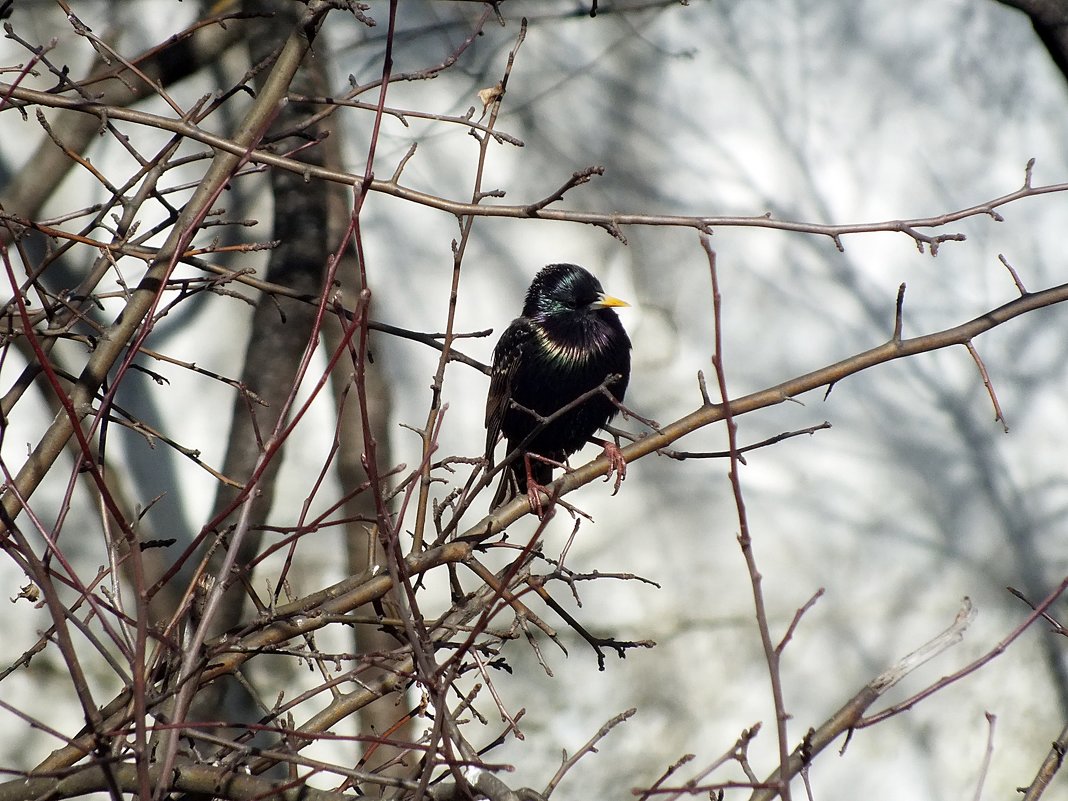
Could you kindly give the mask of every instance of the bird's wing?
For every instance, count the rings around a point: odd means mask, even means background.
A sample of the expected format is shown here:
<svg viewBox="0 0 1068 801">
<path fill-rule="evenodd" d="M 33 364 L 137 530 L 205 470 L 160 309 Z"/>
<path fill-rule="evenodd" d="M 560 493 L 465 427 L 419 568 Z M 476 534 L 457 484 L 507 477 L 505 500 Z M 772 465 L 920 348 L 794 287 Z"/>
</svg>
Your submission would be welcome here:
<svg viewBox="0 0 1068 801">
<path fill-rule="evenodd" d="M 514 320 L 503 333 L 494 350 L 489 391 L 486 404 L 485 425 L 487 430 L 486 451 L 487 458 L 492 464 L 492 454 L 495 446 L 501 435 L 501 428 L 512 398 L 512 389 L 513 379 L 524 357 L 528 343 L 534 335 L 533 325 L 528 319 L 520 317 Z"/>
</svg>

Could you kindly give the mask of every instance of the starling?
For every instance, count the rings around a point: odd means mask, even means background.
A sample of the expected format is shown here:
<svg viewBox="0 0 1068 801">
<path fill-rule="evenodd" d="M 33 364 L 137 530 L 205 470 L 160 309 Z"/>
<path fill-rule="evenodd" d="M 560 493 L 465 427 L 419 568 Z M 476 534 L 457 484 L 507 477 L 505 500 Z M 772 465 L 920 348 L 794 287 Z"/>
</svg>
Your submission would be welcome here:
<svg viewBox="0 0 1068 801">
<path fill-rule="evenodd" d="M 503 434 L 509 453 L 520 447 L 523 453 L 505 469 L 491 509 L 525 491 L 533 512 L 542 515 L 539 491 L 552 481 L 552 470 L 580 448 L 616 414 L 629 380 L 631 343 L 613 308 L 630 304 L 605 294 L 598 280 L 584 268 L 571 264 L 553 264 L 541 269 L 529 287 L 521 316 L 512 321 L 495 347 L 485 419 L 487 463 L 492 466 L 494 448 Z M 544 420 L 602 384 L 613 374 L 619 378 L 605 386 L 616 402 L 603 393 L 594 394 L 549 422 Z M 620 480 L 626 467 L 617 445 L 596 439 L 604 448 Z"/>
</svg>

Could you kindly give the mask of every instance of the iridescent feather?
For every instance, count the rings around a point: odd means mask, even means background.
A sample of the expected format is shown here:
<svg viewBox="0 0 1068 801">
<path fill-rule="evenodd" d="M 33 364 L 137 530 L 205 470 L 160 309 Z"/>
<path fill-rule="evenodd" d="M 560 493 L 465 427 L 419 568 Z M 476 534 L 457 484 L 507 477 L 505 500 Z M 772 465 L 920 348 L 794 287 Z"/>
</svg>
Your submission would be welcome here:
<svg viewBox="0 0 1068 801">
<path fill-rule="evenodd" d="M 494 448 L 503 435 L 510 453 L 530 436 L 522 451 L 559 463 L 583 446 L 597 430 L 607 424 L 617 411 L 617 404 L 603 394 L 595 395 L 546 425 L 539 422 L 600 385 L 611 375 L 621 376 L 607 388 L 616 401 L 622 402 L 629 380 L 631 343 L 612 307 L 627 304 L 605 295 L 598 280 L 583 268 L 572 264 L 554 264 L 541 269 L 529 288 L 522 314 L 507 327 L 495 348 L 486 413 L 486 456 L 492 466 Z M 517 456 L 505 471 L 491 508 L 527 490 L 525 461 Z M 536 459 L 530 461 L 532 479 L 543 486 L 552 480 L 552 465 Z"/>
</svg>

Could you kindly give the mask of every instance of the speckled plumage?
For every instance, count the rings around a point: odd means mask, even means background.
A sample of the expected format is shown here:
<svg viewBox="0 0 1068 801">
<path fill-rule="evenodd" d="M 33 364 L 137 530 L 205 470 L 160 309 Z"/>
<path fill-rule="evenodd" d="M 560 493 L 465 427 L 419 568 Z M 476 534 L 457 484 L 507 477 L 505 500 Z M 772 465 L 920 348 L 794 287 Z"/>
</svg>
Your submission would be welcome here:
<svg viewBox="0 0 1068 801">
<path fill-rule="evenodd" d="M 610 374 L 622 376 L 608 389 L 618 401 L 622 401 L 629 381 L 631 343 L 616 313 L 609 307 L 627 304 L 605 295 L 598 280 L 583 268 L 572 264 L 553 264 L 542 269 L 529 287 L 522 314 L 506 328 L 495 349 L 486 411 L 487 461 L 492 464 L 494 447 L 503 435 L 510 453 L 540 425 L 533 415 L 512 405 L 513 401 L 545 419 L 583 394 L 601 385 Z M 600 393 L 541 428 L 522 449 L 560 463 L 583 445 L 618 412 L 615 403 Z M 491 508 L 528 489 L 524 458 L 518 457 L 505 470 Z M 530 461 L 531 478 L 541 486 L 552 481 L 552 466 L 536 459 Z"/>
</svg>

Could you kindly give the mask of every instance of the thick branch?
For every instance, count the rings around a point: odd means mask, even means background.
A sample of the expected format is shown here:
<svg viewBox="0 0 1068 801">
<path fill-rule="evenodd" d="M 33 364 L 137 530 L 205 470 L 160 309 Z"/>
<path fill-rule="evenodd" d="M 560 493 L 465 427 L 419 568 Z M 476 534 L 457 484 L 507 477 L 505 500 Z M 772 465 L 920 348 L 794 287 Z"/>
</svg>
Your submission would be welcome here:
<svg viewBox="0 0 1068 801">
<path fill-rule="evenodd" d="M 174 790 L 239 801 L 350 801 L 354 796 L 307 787 L 303 782 L 275 781 L 208 765 L 184 765 L 172 772 L 166 780 Z M 52 776 L 18 779 L 0 784 L 0 801 L 29 801 L 42 798 L 57 799 L 80 797 L 96 792 L 105 792 L 116 786 L 121 791 L 136 795 L 139 789 L 137 768 L 130 763 L 105 767 L 93 764 L 81 767 L 65 777 L 57 778 Z M 147 768 L 153 787 L 165 781 L 162 766 L 157 765 Z"/>
<path fill-rule="evenodd" d="M 983 333 L 1014 318 L 1040 308 L 1068 301 L 1068 284 L 1063 284 L 1041 291 L 1027 294 L 956 327 L 910 339 L 894 340 L 830 365 L 763 390 L 730 401 L 731 413 L 737 416 L 781 403 L 818 388 L 832 385 L 850 376 L 874 366 L 902 358 L 966 343 Z M 668 446 L 685 435 L 724 419 L 724 405 L 707 403 L 694 412 L 624 448 L 621 452 L 628 463 Z M 501 531 L 530 510 L 526 498 L 519 498 L 502 507 L 467 530 L 462 538 L 477 540 Z M 606 458 L 600 457 L 562 476 L 547 488 L 550 496 L 558 493 L 562 496 L 606 474 L 610 466 Z"/>
<path fill-rule="evenodd" d="M 133 354 L 126 349 L 141 327 L 142 321 L 155 305 L 168 276 L 214 201 L 263 134 L 284 98 L 290 83 L 310 45 L 303 26 L 298 26 L 291 35 L 256 103 L 251 108 L 239 127 L 234 138 L 238 153 L 219 151 L 171 230 L 165 242 L 118 318 L 98 340 L 97 347 L 88 360 L 71 394 L 71 404 L 78 418 L 65 414 L 56 418 L 16 476 L 17 493 L 9 491 L 3 495 L 3 505 L 12 520 L 21 512 L 21 502 L 29 498 L 48 472 L 83 418 L 88 414 L 97 391 L 123 353 Z"/>
<path fill-rule="evenodd" d="M 196 677 L 201 686 L 222 676 L 231 674 L 260 651 L 321 628 L 342 615 L 385 596 L 394 586 L 390 576 L 375 566 L 358 576 L 353 576 L 313 594 L 276 608 L 271 622 L 245 636 L 232 641 L 230 633 L 205 643 L 202 652 L 210 658 L 210 664 Z M 408 558 L 405 562 L 407 575 L 415 576 L 445 563 L 465 561 L 471 555 L 471 545 L 464 543 L 450 543 Z M 73 765 L 91 749 L 95 734 L 89 731 L 75 739 L 71 744 L 55 751 L 35 769 L 36 773 L 52 772 Z M 100 711 L 105 727 L 116 728 L 122 724 L 127 714 L 130 700 L 128 691 L 124 691 Z"/>
</svg>

